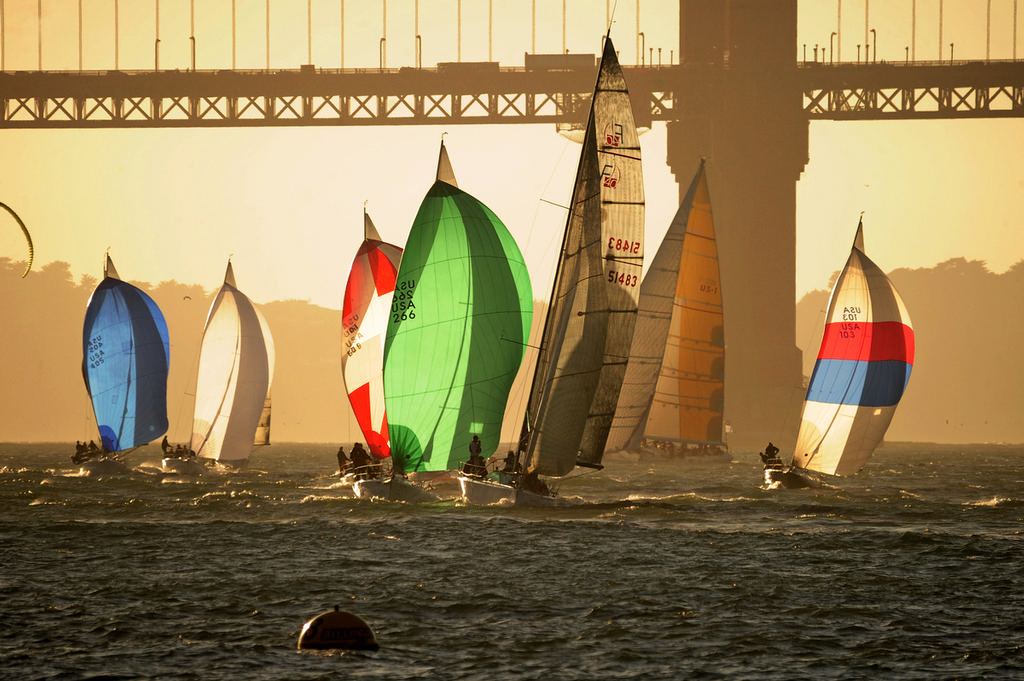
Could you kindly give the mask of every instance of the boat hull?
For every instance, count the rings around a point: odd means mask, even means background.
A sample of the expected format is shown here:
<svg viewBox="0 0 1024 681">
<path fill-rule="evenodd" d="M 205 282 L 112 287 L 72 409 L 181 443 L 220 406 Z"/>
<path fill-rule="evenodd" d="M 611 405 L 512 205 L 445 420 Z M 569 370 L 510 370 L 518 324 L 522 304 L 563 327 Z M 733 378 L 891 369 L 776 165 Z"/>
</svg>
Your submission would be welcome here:
<svg viewBox="0 0 1024 681">
<path fill-rule="evenodd" d="M 83 476 L 102 476 L 125 475 L 129 474 L 131 470 L 127 464 L 119 460 L 111 458 L 99 458 L 84 462 L 80 465 L 79 474 Z"/>
<path fill-rule="evenodd" d="M 353 483 L 353 492 L 358 499 L 380 499 L 390 501 L 398 501 L 410 503 L 427 503 L 441 500 L 438 496 L 400 476 L 394 476 L 383 479 L 359 480 Z"/>
<path fill-rule="evenodd" d="M 162 471 L 169 473 L 197 476 L 206 473 L 207 469 L 205 465 L 196 459 L 168 458 L 162 459 Z"/>
<path fill-rule="evenodd" d="M 788 489 L 819 488 L 823 486 L 822 481 L 803 470 L 792 466 L 785 466 L 781 468 L 774 468 L 766 467 L 764 471 L 764 486 L 768 489 L 775 489 L 784 488 Z"/>
<path fill-rule="evenodd" d="M 526 490 L 518 489 L 509 485 L 488 479 L 471 478 L 460 475 L 458 479 L 462 493 L 462 502 L 472 505 L 490 505 L 541 506 L 552 506 L 561 505 L 562 501 L 554 496 L 537 494 Z"/>
</svg>

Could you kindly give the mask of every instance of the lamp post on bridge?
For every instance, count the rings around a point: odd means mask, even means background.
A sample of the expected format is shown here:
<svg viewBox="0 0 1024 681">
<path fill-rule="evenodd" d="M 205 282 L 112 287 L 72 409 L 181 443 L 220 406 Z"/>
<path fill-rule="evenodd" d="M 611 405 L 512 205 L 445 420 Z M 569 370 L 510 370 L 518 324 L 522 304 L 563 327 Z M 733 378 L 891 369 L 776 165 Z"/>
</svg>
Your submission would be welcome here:
<svg viewBox="0 0 1024 681">
<path fill-rule="evenodd" d="M 190 42 L 191 69 L 194 73 L 196 69 L 196 54 L 195 31 L 194 0 L 190 0 L 190 34 L 189 38 Z"/>
</svg>

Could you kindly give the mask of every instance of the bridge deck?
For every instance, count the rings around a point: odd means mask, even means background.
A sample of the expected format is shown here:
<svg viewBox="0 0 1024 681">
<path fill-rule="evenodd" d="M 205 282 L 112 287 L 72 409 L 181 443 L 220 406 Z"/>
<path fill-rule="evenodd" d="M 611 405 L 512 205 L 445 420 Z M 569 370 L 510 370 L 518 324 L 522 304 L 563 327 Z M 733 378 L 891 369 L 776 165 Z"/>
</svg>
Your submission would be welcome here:
<svg viewBox="0 0 1024 681">
<path fill-rule="evenodd" d="M 539 123 L 580 124 L 586 115 L 595 74 L 593 67 L 552 70 L 503 67 L 494 62 L 447 64 L 428 69 L 413 68 L 345 70 L 312 68 L 266 71 L 206 71 L 0 72 L 0 128 L 186 127 Z M 639 124 L 679 119 L 678 103 L 708 87 L 729 87 L 730 82 L 751 82 L 800 93 L 802 111 L 808 119 L 853 120 L 1003 117 L 1024 117 L 1024 61 L 837 64 L 802 63 L 787 71 L 747 71 L 695 66 L 625 67 Z"/>
</svg>

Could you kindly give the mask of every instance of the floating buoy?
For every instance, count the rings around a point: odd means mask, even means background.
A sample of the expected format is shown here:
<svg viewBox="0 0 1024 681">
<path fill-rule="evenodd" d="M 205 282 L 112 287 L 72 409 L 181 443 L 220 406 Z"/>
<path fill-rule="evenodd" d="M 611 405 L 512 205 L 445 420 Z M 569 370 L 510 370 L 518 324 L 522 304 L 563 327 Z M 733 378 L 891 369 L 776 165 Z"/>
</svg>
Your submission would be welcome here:
<svg viewBox="0 0 1024 681">
<path fill-rule="evenodd" d="M 304 625 L 298 641 L 298 649 L 326 650 L 331 649 L 364 650 L 378 650 L 379 646 L 373 632 L 363 619 L 352 613 L 340 610 L 336 605 L 334 610 L 323 613 L 313 618 Z"/>
</svg>

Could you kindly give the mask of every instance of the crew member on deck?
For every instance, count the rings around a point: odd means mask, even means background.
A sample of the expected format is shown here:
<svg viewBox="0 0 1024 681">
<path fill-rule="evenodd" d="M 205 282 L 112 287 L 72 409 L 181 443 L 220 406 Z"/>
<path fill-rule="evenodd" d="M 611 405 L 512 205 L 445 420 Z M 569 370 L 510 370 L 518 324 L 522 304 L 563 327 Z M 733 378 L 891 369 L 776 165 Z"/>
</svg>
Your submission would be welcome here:
<svg viewBox="0 0 1024 681">
<path fill-rule="evenodd" d="M 463 469 L 463 473 L 469 476 L 482 477 L 486 476 L 486 463 L 481 455 L 482 445 L 477 435 L 474 435 L 469 447 L 470 457 Z"/>
<path fill-rule="evenodd" d="M 161 445 L 162 453 L 166 456 L 170 447 L 166 434 L 162 440 Z"/>
<path fill-rule="evenodd" d="M 509 450 L 506 455 L 504 462 L 503 472 L 511 474 L 516 472 L 518 465 L 518 461 L 515 452 Z"/>
<path fill-rule="evenodd" d="M 346 469 L 347 469 L 349 465 L 349 461 L 344 450 L 344 446 L 339 446 L 337 454 L 337 458 L 339 469 L 339 476 L 343 477 L 346 473 Z"/>
<path fill-rule="evenodd" d="M 779 449 L 770 441 L 764 452 L 760 456 L 766 468 L 779 469 L 783 468 L 782 462 L 779 456 Z"/>
<path fill-rule="evenodd" d="M 369 467 L 370 459 L 362 444 L 357 442 L 353 446 L 351 453 L 351 461 L 356 475 L 358 479 L 367 479 L 369 476 Z"/>
<path fill-rule="evenodd" d="M 76 441 L 76 451 L 72 458 L 73 463 L 78 464 L 82 463 L 89 458 L 86 445 L 80 441 Z"/>
</svg>

